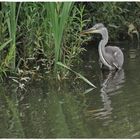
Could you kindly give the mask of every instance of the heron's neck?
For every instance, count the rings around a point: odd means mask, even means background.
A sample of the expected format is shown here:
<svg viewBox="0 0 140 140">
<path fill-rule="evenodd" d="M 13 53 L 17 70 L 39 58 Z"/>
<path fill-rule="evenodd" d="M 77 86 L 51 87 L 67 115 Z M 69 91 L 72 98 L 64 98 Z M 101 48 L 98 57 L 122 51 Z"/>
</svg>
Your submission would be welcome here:
<svg viewBox="0 0 140 140">
<path fill-rule="evenodd" d="M 100 60 L 101 60 L 103 64 L 107 66 L 111 69 L 111 67 L 106 60 L 107 52 L 106 54 L 105 47 L 106 43 L 107 45 L 108 39 L 107 37 L 105 40 L 105 38 L 101 40 L 99 44 L 98 50 L 99 52 Z"/>
<path fill-rule="evenodd" d="M 102 39 L 99 44 L 99 48 L 101 53 L 104 55 L 106 53 L 105 50 L 105 45 L 107 44 L 108 40 L 108 32 L 106 28 L 105 27 L 101 34 L 102 35 Z"/>
<path fill-rule="evenodd" d="M 106 28 L 104 28 L 101 33 L 102 37 L 102 40 L 100 41 L 98 49 L 101 62 L 110 69 L 112 69 L 111 65 L 109 65 L 109 63 L 107 61 L 108 55 L 106 51 L 105 52 L 105 47 L 108 41 L 108 32 Z"/>
<path fill-rule="evenodd" d="M 102 37 L 102 41 L 103 39 L 105 46 L 107 44 L 108 40 L 108 32 L 106 28 L 105 27 L 102 33 L 101 32 Z"/>
<path fill-rule="evenodd" d="M 99 44 L 98 50 L 99 52 L 100 57 L 105 56 L 106 52 L 105 49 L 105 45 L 108 43 L 104 40 L 101 40 Z"/>
</svg>

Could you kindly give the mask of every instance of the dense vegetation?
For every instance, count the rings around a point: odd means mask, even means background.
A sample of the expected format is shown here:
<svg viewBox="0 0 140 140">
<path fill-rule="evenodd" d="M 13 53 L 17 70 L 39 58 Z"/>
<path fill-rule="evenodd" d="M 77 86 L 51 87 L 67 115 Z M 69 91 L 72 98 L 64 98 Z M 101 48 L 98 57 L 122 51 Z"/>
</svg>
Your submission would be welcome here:
<svg viewBox="0 0 140 140">
<path fill-rule="evenodd" d="M 61 3 L 52 3 L 54 2 L 46 3 L 35 2 L 29 3 L 0 2 L 0 52 L 1 50 L 0 59 L 0 70 L 1 74 L 7 74 L 7 72 L 13 72 L 17 74 L 32 74 L 38 71 L 43 70 L 47 73 L 52 72 L 60 78 L 68 73 L 57 64 L 60 62 L 71 68 L 74 64 L 79 62 L 79 55 L 85 50 L 81 46 L 88 38 L 80 36 L 80 32 L 84 29 L 90 27 L 97 22 L 101 22 L 105 24 L 108 28 L 111 40 L 116 41 L 133 39 L 133 33 L 138 37 L 139 28 L 140 22 L 140 12 L 139 10 L 140 6 L 140 2 L 97 2 L 79 3 L 73 2 Z"/>
</svg>

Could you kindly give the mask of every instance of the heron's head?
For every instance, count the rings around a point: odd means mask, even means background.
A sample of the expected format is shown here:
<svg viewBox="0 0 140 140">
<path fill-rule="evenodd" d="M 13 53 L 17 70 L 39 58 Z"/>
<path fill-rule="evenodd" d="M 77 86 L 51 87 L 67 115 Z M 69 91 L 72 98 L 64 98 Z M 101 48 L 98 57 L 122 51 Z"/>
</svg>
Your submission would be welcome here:
<svg viewBox="0 0 140 140">
<path fill-rule="evenodd" d="M 81 34 L 89 34 L 90 32 L 90 34 L 94 33 L 98 33 L 103 35 L 104 33 L 105 31 L 106 33 L 106 28 L 105 27 L 102 23 L 98 23 L 96 24 L 92 27 L 88 29 L 81 32 Z"/>
</svg>

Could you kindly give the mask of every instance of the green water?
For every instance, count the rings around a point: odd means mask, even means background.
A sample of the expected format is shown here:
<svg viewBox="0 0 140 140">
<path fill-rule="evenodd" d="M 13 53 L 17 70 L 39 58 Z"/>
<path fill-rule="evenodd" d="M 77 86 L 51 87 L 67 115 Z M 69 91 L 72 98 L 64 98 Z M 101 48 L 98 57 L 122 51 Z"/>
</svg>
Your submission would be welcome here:
<svg viewBox="0 0 140 140">
<path fill-rule="evenodd" d="M 16 87 L 20 86 L 15 82 L 8 81 L 0 84 L 0 137 L 3 138 L 140 138 L 140 51 L 135 44 L 127 43 L 116 44 L 122 48 L 125 56 L 125 63 L 123 69 L 119 72 L 113 73 L 105 72 L 101 72 L 98 62 L 98 57 L 97 48 L 93 48 L 89 47 L 87 52 L 82 56 L 83 62 L 73 69 L 82 74 L 98 87 L 96 89 L 90 90 L 91 87 L 79 79 L 75 80 L 68 79 L 62 82 L 56 82 L 52 79 L 30 81 L 30 82 L 25 85 L 26 90 L 20 90 Z"/>
</svg>

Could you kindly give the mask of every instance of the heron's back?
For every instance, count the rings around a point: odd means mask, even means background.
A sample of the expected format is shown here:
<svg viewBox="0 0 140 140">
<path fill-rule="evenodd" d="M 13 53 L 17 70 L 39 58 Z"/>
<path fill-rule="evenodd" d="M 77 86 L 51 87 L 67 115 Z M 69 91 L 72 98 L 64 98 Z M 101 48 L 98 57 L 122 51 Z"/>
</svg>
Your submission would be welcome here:
<svg viewBox="0 0 140 140">
<path fill-rule="evenodd" d="M 117 68 L 121 68 L 124 62 L 124 56 L 122 51 L 119 47 L 113 46 L 109 46 L 105 47 L 106 54 L 107 53 L 111 55 L 110 56 L 112 57 L 112 62 L 108 62 L 108 63 L 112 63 L 113 66 L 114 64 Z"/>
</svg>

